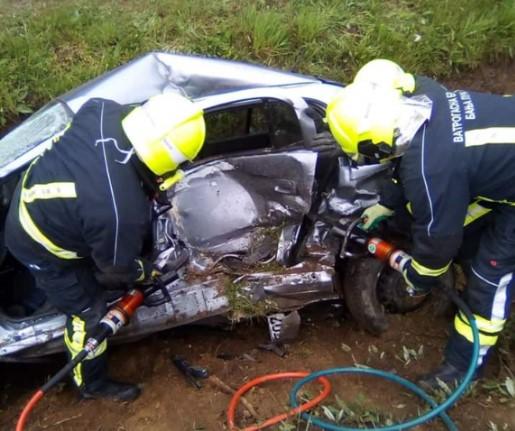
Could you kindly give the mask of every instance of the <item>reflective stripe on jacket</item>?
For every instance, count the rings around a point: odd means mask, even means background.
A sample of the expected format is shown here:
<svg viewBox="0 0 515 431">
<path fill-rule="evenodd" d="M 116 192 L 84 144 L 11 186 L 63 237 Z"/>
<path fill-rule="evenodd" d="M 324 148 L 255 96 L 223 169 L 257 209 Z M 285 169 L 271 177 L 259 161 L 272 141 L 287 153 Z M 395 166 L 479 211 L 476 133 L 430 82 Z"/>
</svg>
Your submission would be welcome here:
<svg viewBox="0 0 515 431">
<path fill-rule="evenodd" d="M 121 127 L 121 120 L 128 109 L 112 101 L 100 99 L 92 99 L 84 104 L 74 117 L 72 124 L 52 147 L 35 160 L 22 178 L 22 189 L 20 194 L 19 219 L 22 226 L 29 236 L 53 255 L 63 259 L 74 259 L 80 257 L 91 257 L 100 270 L 119 272 L 136 272 L 135 259 L 141 254 L 143 241 L 150 225 L 151 207 L 134 165 L 132 148 Z"/>
<path fill-rule="evenodd" d="M 470 204 L 474 202 L 512 205 L 515 201 L 515 98 L 475 92 L 459 91 L 449 91 L 433 80 L 418 76 L 416 93 L 428 95 L 433 102 L 432 118 L 419 130 L 406 153 L 401 159 L 398 171 L 399 180 L 405 199 L 411 203 L 414 221 L 412 229 L 414 244 L 413 255 L 415 269 L 420 268 L 420 275 L 437 276 L 444 271 L 459 248 Z"/>
<path fill-rule="evenodd" d="M 27 207 L 27 203 L 33 202 L 37 199 L 75 198 L 77 197 L 75 189 L 75 185 L 73 182 L 61 183 L 51 183 L 43 185 L 35 185 L 29 189 L 25 188 L 26 179 L 32 167 L 35 162 L 33 162 L 23 176 L 22 181 L 21 195 L 19 202 L 19 220 L 21 225 L 25 231 L 33 240 L 41 245 L 48 251 L 54 255 L 62 259 L 75 259 L 79 258 L 78 254 L 73 251 L 67 250 L 57 245 L 43 233 L 33 220 Z"/>
</svg>

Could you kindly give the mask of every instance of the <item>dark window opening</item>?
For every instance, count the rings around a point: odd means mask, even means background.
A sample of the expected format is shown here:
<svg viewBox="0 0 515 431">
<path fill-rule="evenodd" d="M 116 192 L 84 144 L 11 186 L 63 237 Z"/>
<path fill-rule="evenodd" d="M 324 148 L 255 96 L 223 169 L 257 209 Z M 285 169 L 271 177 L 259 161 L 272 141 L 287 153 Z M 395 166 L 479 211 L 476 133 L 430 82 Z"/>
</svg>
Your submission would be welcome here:
<svg viewBox="0 0 515 431">
<path fill-rule="evenodd" d="M 206 125 L 206 141 L 198 158 L 204 158 L 231 153 L 254 150 L 279 148 L 292 145 L 302 141 L 302 134 L 297 117 L 292 107 L 283 102 L 274 100 L 205 113 Z"/>
</svg>

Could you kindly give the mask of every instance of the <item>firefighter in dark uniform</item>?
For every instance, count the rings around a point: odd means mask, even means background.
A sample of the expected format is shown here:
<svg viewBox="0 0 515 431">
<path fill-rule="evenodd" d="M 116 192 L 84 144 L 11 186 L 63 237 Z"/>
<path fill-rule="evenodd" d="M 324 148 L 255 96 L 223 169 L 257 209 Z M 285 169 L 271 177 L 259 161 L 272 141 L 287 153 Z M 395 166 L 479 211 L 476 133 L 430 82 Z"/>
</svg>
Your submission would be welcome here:
<svg viewBox="0 0 515 431">
<path fill-rule="evenodd" d="M 179 164 L 196 156 L 204 142 L 205 128 L 202 110 L 189 100 L 179 95 L 170 93 L 156 96 L 137 108 L 120 105 L 111 100 L 95 99 L 88 100 L 75 115 L 71 124 L 52 146 L 36 159 L 22 175 L 12 201 L 7 219 L 6 242 L 11 253 L 29 269 L 50 303 L 67 316 L 64 340 L 69 355 L 73 357 L 82 349 L 91 331 L 106 312 L 105 286 L 148 282 L 152 275 L 152 265 L 141 256 L 143 243 L 151 222 L 151 194 L 145 185 L 144 178 L 154 180 L 177 170 Z M 141 393 L 137 386 L 108 379 L 106 365 L 106 341 L 73 371 L 73 380 L 84 398 L 105 397 L 122 400 L 132 400 Z"/>
<path fill-rule="evenodd" d="M 375 60 L 361 69 L 353 83 L 344 89 L 327 107 L 327 119 L 333 135 L 346 153 L 355 157 L 361 155 L 376 161 L 395 159 L 396 166 L 393 185 L 386 187 L 379 203 L 364 211 L 364 228 L 369 229 L 381 219 L 392 215 L 396 209 L 407 205 L 412 214 L 413 257 L 403 272 L 411 294 L 427 294 L 435 284 L 435 280 L 447 271 L 461 244 L 465 226 L 487 213 L 490 221 L 482 232 L 477 250 L 467 271 L 468 283 L 464 296 L 476 318 L 480 334 L 480 355 L 477 367 L 484 365 L 504 326 L 510 311 L 515 255 L 515 98 L 469 91 L 450 91 L 432 79 L 405 74 L 399 66 L 386 60 Z M 461 313 L 457 313 L 441 366 L 418 382 L 428 389 L 438 387 L 438 379 L 451 384 L 464 377 L 472 354 L 472 330 L 467 320 Z"/>
</svg>

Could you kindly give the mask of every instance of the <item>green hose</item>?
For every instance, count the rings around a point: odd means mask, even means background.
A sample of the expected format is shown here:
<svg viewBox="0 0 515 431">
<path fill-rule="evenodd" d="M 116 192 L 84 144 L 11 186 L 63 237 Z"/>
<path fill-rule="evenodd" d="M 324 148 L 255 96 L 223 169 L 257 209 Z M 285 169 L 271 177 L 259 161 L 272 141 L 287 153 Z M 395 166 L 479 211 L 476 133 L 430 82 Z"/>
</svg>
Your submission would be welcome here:
<svg viewBox="0 0 515 431">
<path fill-rule="evenodd" d="M 386 379 L 395 382 L 413 392 L 428 403 L 432 408 L 429 412 L 408 421 L 389 426 L 374 428 L 375 431 L 396 431 L 408 429 L 426 423 L 438 416 L 443 420 L 449 430 L 457 431 L 457 427 L 448 416 L 446 412 L 463 394 L 473 380 L 479 356 L 479 333 L 476 322 L 469 308 L 463 300 L 452 290 L 446 290 L 453 301 L 468 319 L 473 333 L 473 351 L 469 367 L 463 380 L 455 390 L 440 406 L 424 391 L 413 383 L 395 374 L 375 369 L 349 367 L 345 368 L 336 368 L 315 372 L 296 383 L 290 392 L 290 403 L 293 408 L 298 407 L 297 394 L 302 387 L 316 378 L 336 374 L 366 374 Z M 335 425 L 317 418 L 307 413 L 302 413 L 302 419 L 325 430 L 338 431 L 363 431 L 364 428 L 353 428 Z"/>
</svg>

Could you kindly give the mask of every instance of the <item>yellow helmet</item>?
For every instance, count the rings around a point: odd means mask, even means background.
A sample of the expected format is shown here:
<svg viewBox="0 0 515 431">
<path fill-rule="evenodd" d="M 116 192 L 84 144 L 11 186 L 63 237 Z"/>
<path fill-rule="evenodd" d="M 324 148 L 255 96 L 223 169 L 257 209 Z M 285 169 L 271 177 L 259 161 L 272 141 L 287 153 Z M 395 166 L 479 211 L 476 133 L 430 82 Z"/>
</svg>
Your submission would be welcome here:
<svg viewBox="0 0 515 431">
<path fill-rule="evenodd" d="M 154 174 L 161 175 L 176 170 L 181 163 L 187 160 L 191 161 L 196 157 L 203 145 L 205 137 L 205 123 L 202 109 L 187 98 L 175 93 L 165 93 L 150 98 L 147 102 L 131 111 L 122 121 L 122 126 L 138 157 Z"/>
<path fill-rule="evenodd" d="M 392 61 L 385 59 L 375 59 L 362 66 L 356 75 L 353 82 L 360 83 L 369 83 L 381 86 L 386 86 L 400 90 L 403 92 L 412 93 L 415 89 L 415 79 L 413 75 L 405 72 L 399 65 Z"/>
<path fill-rule="evenodd" d="M 401 108 L 402 97 L 399 91 L 389 87 L 380 86 L 363 83 L 352 83 L 340 91 L 328 105 L 326 112 L 326 120 L 333 135 L 345 153 L 351 156 L 361 154 L 378 160 L 395 155 L 394 138 L 394 134 Z"/>
</svg>

